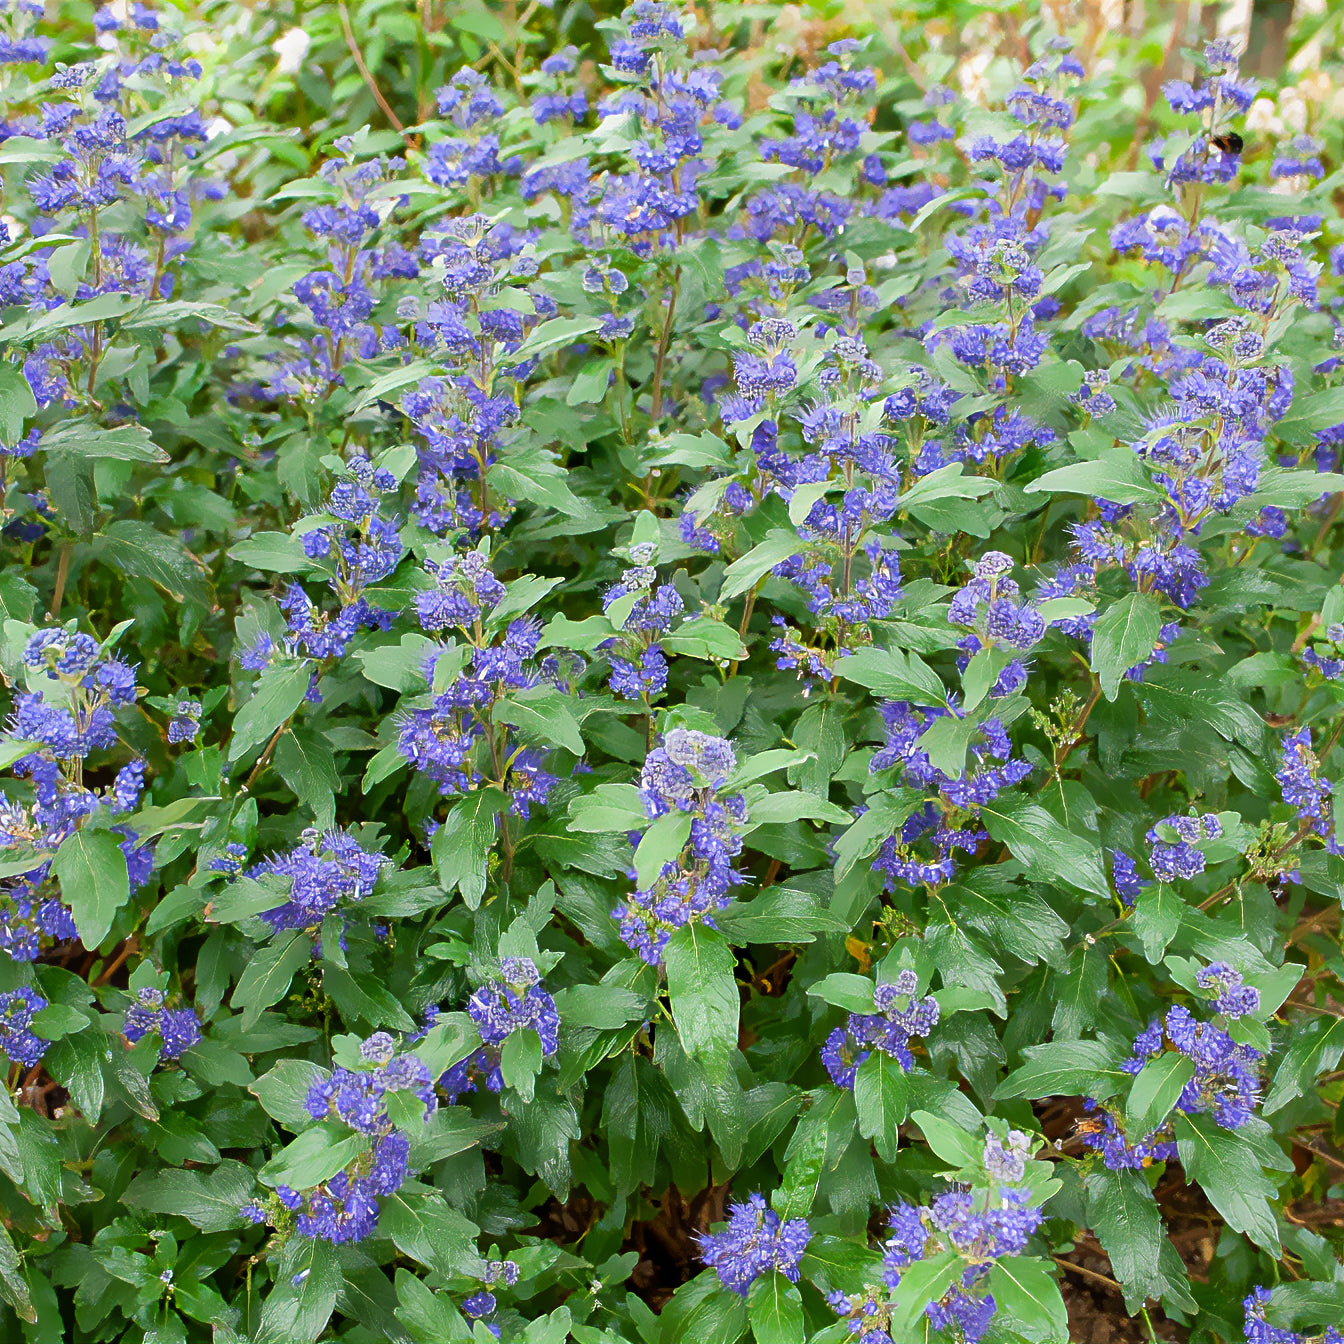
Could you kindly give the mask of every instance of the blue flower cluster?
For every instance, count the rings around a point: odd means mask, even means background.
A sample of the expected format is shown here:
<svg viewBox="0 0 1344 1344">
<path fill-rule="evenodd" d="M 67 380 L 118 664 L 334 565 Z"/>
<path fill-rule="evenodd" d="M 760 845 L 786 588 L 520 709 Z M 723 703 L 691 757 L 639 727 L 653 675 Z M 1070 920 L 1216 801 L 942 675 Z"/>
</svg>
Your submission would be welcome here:
<svg viewBox="0 0 1344 1344">
<path fill-rule="evenodd" d="M 1084 1146 L 1099 1153 L 1105 1166 L 1112 1171 L 1145 1169 L 1154 1163 L 1177 1160 L 1178 1151 L 1169 1125 L 1164 1125 L 1137 1140 L 1130 1139 L 1115 1113 L 1092 1098 L 1086 1098 L 1084 1104 L 1089 1116 L 1078 1124 L 1078 1138 Z"/>
<path fill-rule="evenodd" d="M 13 1063 L 29 1069 L 40 1062 L 50 1042 L 32 1032 L 33 1016 L 48 1006 L 48 1000 L 30 988 L 21 987 L 0 994 L 0 1051 Z"/>
<path fill-rule="evenodd" d="M 42 103 L 40 115 L 7 121 L 3 132 L 46 142 L 41 169 L 26 181 L 27 192 L 38 213 L 30 228 L 41 245 L 2 269 L 0 299 L 50 312 L 69 302 L 119 294 L 166 300 L 175 293 L 181 259 L 189 250 L 194 206 L 201 200 L 219 200 L 225 186 L 203 175 L 197 163 L 208 126 L 186 90 L 202 76 L 202 66 L 144 5 L 133 5 L 128 19 L 117 19 L 108 6 L 95 19 L 100 40 L 117 53 L 97 62 L 64 65 L 46 84 L 52 98 Z M 94 320 L 79 326 L 56 329 L 30 349 L 22 368 L 38 406 L 101 408 L 99 382 L 122 360 L 109 360 L 113 339 L 105 321 Z M 45 38 L 0 39 L 9 62 L 45 62 L 52 44 Z M 87 241 L 87 253 L 71 280 L 61 280 L 57 243 L 72 237 Z"/>
<path fill-rule="evenodd" d="M 1132 1057 L 1119 1066 L 1126 1072 L 1137 1074 L 1146 1062 L 1171 1049 L 1186 1055 L 1196 1068 L 1175 1105 L 1185 1114 L 1209 1113 L 1222 1128 L 1235 1129 L 1250 1119 L 1259 1100 L 1261 1052 L 1237 1041 L 1215 1023 L 1198 1021 L 1184 1005 L 1174 1005 L 1136 1038 Z M 1258 1007 L 1258 994 L 1251 988 L 1238 993 L 1241 978 L 1228 970 L 1214 1010 L 1232 1019 Z"/>
<path fill-rule="evenodd" d="M 733 887 L 744 881 L 731 862 L 742 849 L 741 833 L 749 821 L 744 796 L 723 792 L 737 765 L 734 750 L 727 740 L 694 730 L 675 728 L 666 733 L 662 745 L 647 753 L 639 781 L 641 799 L 650 822 L 671 814 L 682 814 L 689 820 L 689 836 L 679 854 L 665 862 L 650 887 L 637 889 L 613 911 L 623 941 L 651 965 L 661 964 L 667 941 L 676 930 L 696 920 L 713 927 L 712 912 L 728 905 Z"/>
<path fill-rule="evenodd" d="M 166 1006 L 163 992 L 153 987 L 145 987 L 138 990 L 126 1012 L 122 1031 L 127 1040 L 133 1044 L 150 1035 L 158 1035 L 160 1039 L 159 1060 L 163 1062 L 175 1061 L 185 1051 L 199 1044 L 202 1039 L 201 1022 L 193 1008 L 171 1009 Z"/>
<path fill-rule="evenodd" d="M 851 1013 L 845 1026 L 831 1032 L 821 1052 L 821 1058 L 834 1084 L 852 1090 L 858 1068 L 874 1049 L 892 1058 L 907 1072 L 915 1066 L 909 1047 L 910 1038 L 926 1037 L 939 1020 L 939 1004 L 931 997 L 918 997 L 918 978 L 913 970 L 905 969 L 891 982 L 878 984 L 874 991 L 875 1014 Z"/>
<path fill-rule="evenodd" d="M 148 883 L 153 869 L 153 845 L 143 845 L 124 818 L 138 807 L 145 782 L 146 764 L 136 758 L 118 769 L 110 786 L 99 792 L 84 785 L 85 761 L 94 753 L 112 749 L 117 744 L 116 711 L 136 702 L 136 669 L 105 652 L 94 638 L 74 630 L 48 629 L 35 632 L 24 646 L 23 663 L 32 689 L 16 693 L 7 732 L 10 738 L 32 748 L 13 765 L 15 775 L 29 783 L 26 798 L 0 791 L 0 847 L 18 860 L 37 851 L 51 855 L 98 811 L 116 818 L 113 828 L 126 859 L 132 891 Z M 43 948 L 77 937 L 75 923 L 56 886 L 49 857 L 0 881 L 0 946 L 16 961 L 33 961 Z"/>
<path fill-rule="evenodd" d="M 714 1270 L 723 1286 L 744 1298 L 759 1275 L 777 1271 L 794 1284 L 800 1279 L 799 1265 L 811 1237 L 809 1225 L 805 1219 L 781 1219 L 760 1193 L 752 1193 L 745 1202 L 734 1202 L 729 1206 L 727 1225 L 721 1233 L 696 1234 L 702 1261 Z"/>
<path fill-rule="evenodd" d="M 394 614 L 371 604 L 365 593 L 392 573 L 404 552 L 396 524 L 381 515 L 381 496 L 397 489 L 397 479 L 385 469 L 374 467 L 367 458 L 353 457 L 344 466 L 349 478 L 334 485 L 323 511 L 299 522 L 297 529 L 305 555 L 329 573 L 328 583 L 339 599 L 339 608 L 333 613 L 321 609 L 299 583 L 291 583 L 278 603 L 287 623 L 282 648 L 264 631 L 239 657 L 244 670 L 259 670 L 281 657 L 311 658 L 316 663 L 308 699 L 319 700 L 318 677 L 323 666 L 343 657 L 359 630 L 386 630 Z"/>
<path fill-rule="evenodd" d="M 640 561 L 653 559 L 652 545 L 631 547 L 636 564 L 626 570 L 620 581 L 603 594 L 603 611 L 617 626 L 621 635 L 602 646 L 611 664 L 609 687 L 619 697 L 649 705 L 667 689 L 668 663 L 657 637 L 671 629 L 684 610 L 685 602 L 672 584 L 658 584 L 655 566 Z"/>
<path fill-rule="evenodd" d="M 1209 1113 L 1222 1128 L 1235 1129 L 1250 1119 L 1259 1098 L 1261 1054 L 1252 1047 L 1238 1043 L 1216 1023 L 1197 1022 L 1187 1008 L 1177 1005 L 1168 1010 L 1165 1020 L 1157 1019 L 1135 1041 L 1133 1056 L 1119 1067 L 1136 1076 L 1148 1061 L 1168 1051 L 1179 1051 L 1191 1060 L 1195 1069 L 1174 1106 L 1184 1114 Z M 1085 1146 L 1098 1152 L 1109 1170 L 1140 1170 L 1155 1162 L 1176 1160 L 1177 1152 L 1170 1121 L 1138 1139 L 1128 1136 L 1115 1112 L 1090 1097 L 1085 1104 L 1091 1117 L 1079 1124 L 1079 1139 Z M 1210 1007 L 1220 1017 L 1230 1022 L 1257 1011 L 1260 1005 L 1259 992 L 1226 962 L 1213 962 L 1196 973 L 1197 986 L 1214 994 Z"/>
<path fill-rule="evenodd" d="M 885 702 L 880 708 L 886 728 L 886 743 L 870 758 L 870 773 L 897 768 L 901 782 L 916 788 L 936 790 L 937 796 L 905 820 L 899 833 L 885 839 L 872 866 L 887 875 L 889 889 L 897 882 L 933 886 L 950 880 L 956 872 L 953 850 L 974 853 L 987 836 L 976 820 L 977 810 L 1032 774 L 1029 761 L 1013 757 L 1011 742 L 1000 718 L 988 717 L 976 724 L 969 748 L 974 767 L 952 777 L 934 764 L 921 741 L 939 722 L 963 717 L 955 705 L 946 710 L 914 707 L 907 702 Z"/>
<path fill-rule="evenodd" d="M 499 1338 L 501 1334 L 501 1325 L 486 1319 L 496 1311 L 498 1304 L 496 1296 L 489 1288 L 500 1283 L 511 1288 L 518 1283 L 521 1271 L 518 1264 L 510 1260 L 492 1260 L 486 1262 L 482 1274 L 482 1279 L 486 1287 L 466 1297 L 459 1305 L 464 1316 L 470 1321 L 481 1321 L 494 1337 Z"/>
<path fill-rule="evenodd" d="M 497 976 L 479 986 L 468 999 L 467 1012 L 478 1031 L 483 1045 L 443 1073 L 436 1084 L 453 1105 L 462 1094 L 476 1090 L 478 1080 L 484 1079 L 488 1091 L 500 1092 L 504 1084 L 500 1067 L 501 1049 L 515 1031 L 532 1030 L 538 1035 L 543 1059 L 555 1054 L 559 1047 L 560 1020 L 554 998 L 542 987 L 540 974 L 534 962 L 522 957 L 504 957 Z"/>
<path fill-rule="evenodd" d="M 948 609 L 948 621 L 974 631 L 957 642 L 965 657 L 958 660 L 958 669 L 964 673 L 972 656 L 985 650 L 996 649 L 1005 651 L 1010 655 L 989 693 L 993 697 L 1007 696 L 1021 689 L 1027 681 L 1027 666 L 1018 655 L 1029 650 L 1043 638 L 1046 632 L 1046 623 L 1034 606 L 1018 601 L 1019 587 L 1008 575 L 1013 563 L 1009 556 L 991 550 L 975 563 L 972 580 L 957 591 Z"/>
<path fill-rule="evenodd" d="M 1205 871 L 1206 857 L 1197 846 L 1202 839 L 1218 839 L 1222 833 L 1221 823 L 1215 814 L 1209 813 L 1200 816 L 1169 815 L 1144 834 L 1149 847 L 1149 864 L 1156 880 L 1169 883 L 1182 879 L 1188 880 Z"/>
<path fill-rule="evenodd" d="M 398 1191 L 407 1178 L 411 1139 L 393 1124 L 387 1109 L 388 1095 L 407 1092 L 424 1103 L 426 1118 L 437 1105 L 428 1068 L 414 1054 L 399 1052 L 392 1036 L 379 1031 L 360 1044 L 360 1058 L 367 1067 L 357 1071 L 337 1066 L 329 1078 L 312 1085 L 305 1100 L 305 1109 L 315 1121 L 335 1120 L 371 1142 L 339 1172 L 312 1188 L 300 1192 L 281 1184 L 267 1202 L 252 1201 L 240 1211 L 249 1222 L 293 1229 L 298 1235 L 337 1244 L 359 1242 L 376 1233 L 381 1199 Z"/>
<path fill-rule="evenodd" d="M 372 892 L 380 874 L 393 863 L 388 857 L 365 849 L 350 833 L 337 829 L 320 833 L 312 829 L 304 833 L 301 843 L 290 851 L 267 859 L 248 869 L 246 875 L 255 880 L 271 874 L 291 879 L 287 901 L 275 908 L 261 912 L 261 917 L 277 932 L 284 929 L 304 929 L 314 936 L 315 955 L 320 955 L 317 935 L 324 919 L 335 912 L 344 917 Z"/>
<path fill-rule="evenodd" d="M 1169 166 L 1164 162 L 1166 146 L 1158 140 L 1149 152 L 1159 170 L 1165 168 L 1171 183 L 1224 183 L 1234 179 L 1239 169 L 1240 143 L 1228 140 L 1232 117 L 1248 112 L 1257 92 L 1256 82 L 1238 79 L 1239 58 L 1231 39 L 1221 38 L 1205 45 L 1202 63 L 1207 75 L 1197 88 L 1180 79 L 1166 82 L 1161 89 L 1173 111 L 1197 117 L 1198 134 Z"/>
<path fill-rule="evenodd" d="M 932 1329 L 951 1331 L 966 1344 L 976 1344 L 988 1331 L 997 1308 L 993 1294 L 981 1291 L 983 1281 L 997 1258 L 1022 1254 L 1043 1217 L 1040 1207 L 1033 1206 L 1030 1190 L 1022 1184 L 1031 1143 L 1025 1134 L 1011 1130 L 1005 1142 L 992 1132 L 985 1141 L 984 1161 L 989 1183 L 985 1190 L 956 1189 L 935 1197 L 927 1207 L 901 1202 L 890 1211 L 889 1235 L 883 1254 L 884 1281 L 889 1290 L 895 1290 L 912 1265 L 950 1250 L 962 1258 L 966 1266 L 948 1290 L 923 1308 Z"/>
<path fill-rule="evenodd" d="M 1310 728 L 1305 727 L 1284 737 L 1282 763 L 1276 777 L 1282 791 L 1283 800 L 1296 811 L 1300 827 L 1325 839 L 1330 853 L 1340 853 L 1333 817 L 1333 797 L 1330 783 L 1320 776 L 1320 762 L 1313 750 Z"/>
<path fill-rule="evenodd" d="M 203 707 L 200 701 L 183 699 L 176 702 L 175 711 L 169 721 L 167 739 L 171 746 L 194 741 L 200 732 L 200 718 L 203 712 Z"/>
<path fill-rule="evenodd" d="M 1326 1327 L 1323 1333 L 1309 1335 L 1270 1324 L 1266 1316 L 1266 1310 L 1272 1299 L 1271 1291 L 1261 1286 L 1254 1289 L 1243 1301 L 1245 1344 L 1344 1344 L 1344 1331 L 1333 1325 Z"/>
<path fill-rule="evenodd" d="M 544 806 L 557 778 L 544 769 L 545 751 L 519 743 L 493 713 L 496 703 L 510 691 L 523 690 L 543 683 L 543 669 L 532 665 L 541 633 L 538 622 L 522 616 L 510 622 L 498 644 L 481 639 L 469 649 L 468 667 L 452 678 L 446 688 L 434 694 L 428 707 L 410 709 L 399 730 L 398 751 L 413 767 L 435 781 L 442 796 L 449 797 L 469 791 L 487 779 L 510 795 L 510 811 L 526 820 L 534 806 Z M 435 687 L 440 653 L 431 653 L 425 663 L 426 682 Z M 438 621 L 438 610 L 429 611 L 430 623 Z"/>
<path fill-rule="evenodd" d="M 467 633 L 477 629 L 482 619 L 505 596 L 505 587 L 491 571 L 489 557 L 484 551 L 477 550 L 451 556 L 442 562 L 426 561 L 426 571 L 433 580 L 432 588 L 416 594 L 415 610 L 422 629 L 435 633 L 454 628 Z"/>
<path fill-rule="evenodd" d="M 1323 638 L 1318 637 L 1315 644 L 1302 650 L 1301 659 L 1304 665 L 1315 670 L 1324 680 L 1333 681 L 1344 675 L 1344 623 L 1332 622 L 1323 632 Z"/>
</svg>

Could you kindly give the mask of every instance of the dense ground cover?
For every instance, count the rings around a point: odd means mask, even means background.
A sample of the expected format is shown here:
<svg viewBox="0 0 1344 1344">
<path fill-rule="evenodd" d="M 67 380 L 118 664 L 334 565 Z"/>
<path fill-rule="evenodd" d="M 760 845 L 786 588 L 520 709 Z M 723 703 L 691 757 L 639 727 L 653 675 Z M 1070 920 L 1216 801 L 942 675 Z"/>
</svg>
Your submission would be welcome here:
<svg viewBox="0 0 1344 1344">
<path fill-rule="evenodd" d="M 0 1213 L 0 1337 L 7 1340 L 506 1341 L 593 1344 L 1134 1340 L 1337 1342 L 1344 1313 L 1340 897 L 1333 782 L 1344 776 L 1340 135 L 1328 72 L 1263 102 L 1228 39 L 1188 51 L 1161 25 L 1134 37 L 936 6 L 916 18 L 723 5 L 693 13 L 643 1 L 630 9 L 317 4 L 304 12 L 7 6 L 1 22 L 0 476 L 5 717 L 0 808 Z"/>
</svg>

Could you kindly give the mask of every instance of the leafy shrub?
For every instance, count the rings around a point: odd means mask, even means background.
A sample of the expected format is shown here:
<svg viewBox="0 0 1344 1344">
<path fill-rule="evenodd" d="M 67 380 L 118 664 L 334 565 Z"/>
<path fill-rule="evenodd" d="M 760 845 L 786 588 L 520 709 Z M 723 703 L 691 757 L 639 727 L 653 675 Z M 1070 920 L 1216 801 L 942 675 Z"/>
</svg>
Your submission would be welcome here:
<svg viewBox="0 0 1344 1344">
<path fill-rule="evenodd" d="M 1087 1289 L 1156 1338 L 1339 1341 L 1340 857 L 1332 808 L 1344 722 L 1340 502 L 1338 134 L 1256 144 L 1243 120 L 1256 96 L 1228 40 L 1212 41 L 1158 101 L 1042 30 L 1027 68 L 978 63 L 988 102 L 954 91 L 947 53 L 898 67 L 885 41 L 771 44 L 763 7 L 692 17 L 645 0 L 620 15 L 402 11 L 320 6 L 283 32 L 246 10 L 5 10 L 0 478 L 5 553 L 0 1045 L 10 1065 L 0 1119 L 4 1339 L 733 1344 L 1088 1339 Z"/>
</svg>

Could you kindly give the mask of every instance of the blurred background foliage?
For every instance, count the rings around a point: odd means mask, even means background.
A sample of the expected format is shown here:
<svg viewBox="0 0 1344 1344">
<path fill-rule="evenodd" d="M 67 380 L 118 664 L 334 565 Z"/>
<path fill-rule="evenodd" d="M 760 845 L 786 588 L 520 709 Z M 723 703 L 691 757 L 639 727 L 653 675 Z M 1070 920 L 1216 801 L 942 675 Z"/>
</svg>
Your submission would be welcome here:
<svg viewBox="0 0 1344 1344">
<path fill-rule="evenodd" d="M 804 4 L 723 3 L 694 5 L 698 21 L 694 42 L 700 49 L 731 47 L 757 53 L 757 97 L 763 102 L 771 84 L 800 70 L 837 37 L 872 38 L 865 59 L 889 76 L 888 104 L 943 81 L 975 100 L 990 101 L 1016 80 L 1041 32 L 1070 34 L 1093 82 L 1108 81 L 1112 98 L 1085 130 L 1101 164 L 1131 160 L 1155 115 L 1161 82 L 1190 75 L 1189 52 L 1214 35 L 1234 36 L 1245 51 L 1243 70 L 1265 84 L 1265 96 L 1252 114 L 1250 128 L 1273 136 L 1305 130 L 1325 136 L 1333 159 L 1338 157 L 1344 101 L 1344 6 L 1327 0 L 1253 0 L 1198 5 L 1191 0 L 1088 0 L 1032 4 L 942 0 L 897 4 L 846 0 Z M 505 83 L 517 81 L 520 70 L 567 44 L 598 51 L 597 31 L 624 8 L 619 2 L 486 3 L 482 0 L 371 0 L 366 3 L 300 3 L 204 6 L 230 59 L 217 68 L 223 97 L 236 80 L 236 102 L 226 115 L 241 122 L 258 117 L 302 130 L 311 149 L 366 124 L 411 135 L 432 112 L 434 90 L 465 63 Z M 273 67 L 258 81 L 256 67 Z"/>
</svg>

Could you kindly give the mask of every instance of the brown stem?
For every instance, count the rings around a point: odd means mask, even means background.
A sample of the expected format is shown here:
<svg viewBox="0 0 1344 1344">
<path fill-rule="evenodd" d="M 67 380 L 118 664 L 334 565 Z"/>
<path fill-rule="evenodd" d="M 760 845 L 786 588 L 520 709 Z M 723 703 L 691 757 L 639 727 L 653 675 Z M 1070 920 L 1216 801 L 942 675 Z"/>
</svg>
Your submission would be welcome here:
<svg viewBox="0 0 1344 1344">
<path fill-rule="evenodd" d="M 668 297 L 668 301 L 663 328 L 656 354 L 651 407 L 651 418 L 656 423 L 661 416 L 665 365 L 671 342 L 673 325 L 678 295 L 681 269 L 679 265 L 674 271 Z"/>
<path fill-rule="evenodd" d="M 58 566 L 52 602 L 48 613 L 50 617 L 55 618 L 59 616 L 69 571 L 69 567 L 74 543 L 66 542 L 62 546 L 58 562 Z"/>
<path fill-rule="evenodd" d="M 339 0 L 338 8 L 346 44 L 363 81 L 388 120 L 399 133 L 404 133 L 405 125 L 396 115 L 379 88 L 371 72 L 364 61 L 351 25 L 349 12 L 344 0 Z"/>
<path fill-rule="evenodd" d="M 740 641 L 744 646 L 749 625 L 754 609 L 755 602 L 762 580 L 760 580 L 748 591 L 738 632 Z M 739 659 L 734 659 L 730 666 L 728 676 L 732 677 L 736 674 L 739 664 Z"/>
<path fill-rule="evenodd" d="M 1062 769 L 1072 751 L 1083 741 L 1083 731 L 1090 715 L 1101 695 L 1100 680 L 1094 677 L 1092 693 L 1073 729 L 1073 735 L 1067 743 L 1062 744 L 1056 753 L 1054 768 L 1057 775 Z"/>
<path fill-rule="evenodd" d="M 137 951 L 137 941 L 133 936 L 127 938 L 114 959 L 110 962 L 93 982 L 94 987 L 106 984 L 125 961 Z"/>
<path fill-rule="evenodd" d="M 268 765 L 273 752 L 280 738 L 289 727 L 291 720 L 287 719 L 275 731 L 242 787 L 242 792 L 249 792 L 254 782 Z"/>
<path fill-rule="evenodd" d="M 1344 503 L 1344 493 L 1336 493 L 1332 504 L 1318 532 L 1306 552 L 1307 558 L 1312 558 L 1321 546 L 1329 529 L 1333 526 Z"/>
<path fill-rule="evenodd" d="M 1123 1291 L 1119 1283 L 1105 1275 L 1059 1256 L 1052 1256 L 1055 1262 L 1063 1268 L 1074 1272 L 1096 1282 L 1100 1283 L 1117 1292 Z"/>
</svg>

